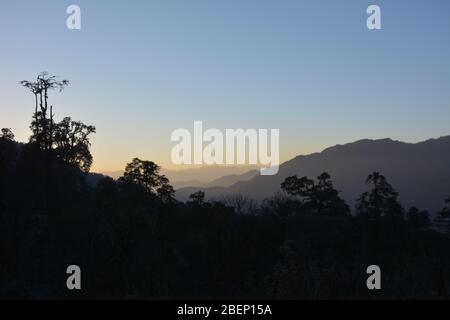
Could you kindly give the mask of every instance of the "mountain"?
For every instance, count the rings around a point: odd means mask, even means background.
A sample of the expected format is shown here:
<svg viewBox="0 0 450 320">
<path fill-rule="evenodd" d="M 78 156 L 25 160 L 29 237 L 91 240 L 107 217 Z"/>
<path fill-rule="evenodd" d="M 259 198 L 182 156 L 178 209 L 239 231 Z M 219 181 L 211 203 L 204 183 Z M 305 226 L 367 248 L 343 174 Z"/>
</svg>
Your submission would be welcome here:
<svg viewBox="0 0 450 320">
<path fill-rule="evenodd" d="M 205 185 L 202 181 L 198 180 L 188 180 L 186 181 L 171 181 L 170 183 L 175 189 L 189 187 L 205 187 Z"/>
<path fill-rule="evenodd" d="M 99 173 L 98 174 L 111 177 L 112 178 L 116 180 L 122 176 L 124 172 L 123 170 L 120 170 L 116 171 L 107 171 Z"/>
<path fill-rule="evenodd" d="M 253 178 L 258 175 L 259 175 L 260 171 L 258 170 L 252 170 L 239 175 L 236 174 L 223 176 L 208 183 L 204 184 L 203 188 L 204 187 L 229 187 L 235 184 L 236 183 L 243 181 L 247 181 Z M 194 186 L 196 185 L 192 185 L 190 186 Z"/>
<path fill-rule="evenodd" d="M 246 166 L 227 166 L 206 166 L 177 170 L 171 170 L 163 168 L 161 169 L 161 173 L 165 175 L 170 181 L 174 188 L 181 188 L 191 186 L 202 187 L 225 186 L 227 187 L 239 181 L 248 180 L 256 175 L 256 171 L 257 167 L 248 165 Z M 113 171 L 109 172 L 102 172 L 101 174 L 117 179 L 123 175 L 123 171 Z"/>
<path fill-rule="evenodd" d="M 84 175 L 88 184 L 89 185 L 93 187 L 97 186 L 100 181 L 106 177 L 105 175 L 97 173 L 88 173 Z"/>
<path fill-rule="evenodd" d="M 365 180 L 368 174 L 377 171 L 386 176 L 388 180 L 400 194 L 400 199 L 405 208 L 414 205 L 434 212 L 443 207 L 444 201 L 450 194 L 450 135 L 417 143 L 406 143 L 389 139 L 371 140 L 367 139 L 328 148 L 319 153 L 299 156 L 282 164 L 278 174 L 274 176 L 264 176 L 258 175 L 247 181 L 240 181 L 227 188 L 200 188 L 205 191 L 207 198 L 220 198 L 228 194 L 240 194 L 258 200 L 271 196 L 280 191 L 280 184 L 288 176 L 296 175 L 314 178 L 323 172 L 329 172 L 336 188 L 341 191 L 341 196 L 352 206 L 360 194 L 368 189 Z M 182 188 L 177 190 L 177 198 L 185 201 L 191 192 L 199 190 L 199 188 Z"/>
<path fill-rule="evenodd" d="M 204 166 L 185 169 L 177 170 L 171 170 L 162 168 L 161 173 L 167 176 L 167 177 L 175 187 L 177 184 L 184 183 L 194 180 L 203 184 L 208 184 L 213 181 L 220 184 L 221 182 L 217 180 L 225 176 L 240 175 L 249 171 L 257 169 L 257 166 L 239 166 L 235 165 L 231 166 L 221 166 L 218 165 L 214 166 Z"/>
</svg>

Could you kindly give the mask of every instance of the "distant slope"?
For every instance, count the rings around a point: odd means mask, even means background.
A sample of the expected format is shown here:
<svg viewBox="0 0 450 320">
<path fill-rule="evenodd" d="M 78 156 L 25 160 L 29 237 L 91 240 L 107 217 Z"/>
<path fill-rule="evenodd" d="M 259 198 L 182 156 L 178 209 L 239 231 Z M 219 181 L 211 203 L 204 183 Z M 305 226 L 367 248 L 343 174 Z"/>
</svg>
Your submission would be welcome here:
<svg viewBox="0 0 450 320">
<path fill-rule="evenodd" d="M 259 200 L 272 195 L 280 190 L 280 184 L 289 175 L 307 176 L 315 179 L 322 172 L 329 172 L 337 188 L 341 191 L 342 197 L 352 205 L 359 195 L 366 190 L 365 179 L 370 172 L 378 171 L 387 177 L 390 183 L 399 191 L 401 201 L 405 207 L 413 205 L 432 211 L 436 211 L 442 207 L 446 198 L 450 195 L 450 135 L 413 144 L 396 141 L 390 139 L 372 140 L 362 140 L 343 145 L 339 145 L 326 149 L 322 152 L 304 156 L 299 156 L 281 165 L 279 173 L 274 176 L 257 176 L 250 180 L 236 183 L 228 188 L 204 188 L 207 198 L 218 198 L 227 194 L 241 194 Z M 177 198 L 184 201 L 193 189 L 188 187 L 177 190 Z"/>
<path fill-rule="evenodd" d="M 174 185 L 194 180 L 201 182 L 202 184 L 206 184 L 210 182 L 221 178 L 225 176 L 234 175 L 239 175 L 247 172 L 251 170 L 255 170 L 257 166 L 239 166 L 235 165 L 231 166 L 224 166 L 203 166 L 195 168 L 182 169 L 178 170 L 170 170 L 162 168 L 161 173 L 167 176 Z"/>
<path fill-rule="evenodd" d="M 213 180 L 209 182 L 203 182 L 198 180 L 180 181 L 175 181 L 171 182 L 175 189 L 187 188 L 191 187 L 198 190 L 199 188 L 204 189 L 204 188 L 221 187 L 229 187 L 234 184 L 241 181 L 247 181 L 255 177 L 260 172 L 257 170 L 251 170 L 242 174 L 236 174 L 226 175 L 222 177 Z"/>
<path fill-rule="evenodd" d="M 236 183 L 240 182 L 241 181 L 247 181 L 253 178 L 261 172 L 257 170 L 252 170 L 245 173 L 238 175 L 237 174 L 224 176 L 220 178 L 214 180 L 210 182 L 205 184 L 204 187 L 229 187 Z"/>
<path fill-rule="evenodd" d="M 112 171 L 97 173 L 99 174 L 110 177 L 116 180 L 122 176 L 124 172 L 123 170 L 119 170 L 117 171 Z"/>
<path fill-rule="evenodd" d="M 190 180 L 188 181 L 170 181 L 170 183 L 175 189 L 187 187 L 194 187 L 192 186 L 199 187 L 205 187 L 204 183 L 198 180 Z"/>
<path fill-rule="evenodd" d="M 86 174 L 85 175 L 87 184 L 93 187 L 96 187 L 100 181 L 106 177 L 105 175 L 96 173 L 88 173 Z"/>
<path fill-rule="evenodd" d="M 163 168 L 161 169 L 161 173 L 165 175 L 169 179 L 171 184 L 177 189 L 180 188 L 193 186 L 200 187 L 205 187 L 222 186 L 227 187 L 239 181 L 248 180 L 256 175 L 256 166 L 227 166 L 205 166 L 201 167 L 176 170 L 171 170 Z M 112 171 L 110 172 L 103 172 L 100 174 L 117 179 L 123 175 L 123 171 Z"/>
<path fill-rule="evenodd" d="M 183 186 L 179 187 L 176 191 L 177 198 L 184 201 L 188 199 L 189 195 L 199 190 L 208 190 L 208 193 L 215 194 L 219 196 L 223 194 L 227 194 L 227 188 L 237 183 L 250 180 L 251 179 L 258 175 L 260 171 L 256 170 L 251 170 L 247 172 L 240 175 L 229 175 L 219 178 L 208 183 L 202 185 L 198 184 L 192 184 L 187 186 Z"/>
</svg>

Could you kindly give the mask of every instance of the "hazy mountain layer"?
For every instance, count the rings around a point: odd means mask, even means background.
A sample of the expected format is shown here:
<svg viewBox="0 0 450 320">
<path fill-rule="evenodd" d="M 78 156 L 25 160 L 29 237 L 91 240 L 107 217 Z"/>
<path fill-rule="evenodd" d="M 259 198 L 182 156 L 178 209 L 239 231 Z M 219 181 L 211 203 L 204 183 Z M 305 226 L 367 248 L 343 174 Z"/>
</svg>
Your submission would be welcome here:
<svg viewBox="0 0 450 320">
<path fill-rule="evenodd" d="M 281 165 L 279 173 L 274 176 L 262 176 L 258 175 L 248 181 L 241 181 L 227 188 L 204 188 L 207 198 L 219 198 L 227 194 L 241 194 L 257 200 L 261 200 L 280 191 L 280 184 L 287 176 L 296 175 L 314 178 L 323 172 L 327 172 L 331 175 L 337 189 L 341 190 L 342 197 L 352 205 L 359 195 L 366 190 L 365 179 L 370 172 L 378 171 L 387 177 L 390 182 L 400 194 L 400 199 L 405 207 L 414 205 L 432 212 L 439 210 L 450 193 L 450 136 L 417 143 L 406 143 L 389 139 L 373 140 L 366 139 L 343 145 L 331 147 L 321 152 L 303 156 L 299 156 Z M 190 193 L 200 188 L 184 188 L 177 190 L 177 199 L 186 200 Z"/>
</svg>

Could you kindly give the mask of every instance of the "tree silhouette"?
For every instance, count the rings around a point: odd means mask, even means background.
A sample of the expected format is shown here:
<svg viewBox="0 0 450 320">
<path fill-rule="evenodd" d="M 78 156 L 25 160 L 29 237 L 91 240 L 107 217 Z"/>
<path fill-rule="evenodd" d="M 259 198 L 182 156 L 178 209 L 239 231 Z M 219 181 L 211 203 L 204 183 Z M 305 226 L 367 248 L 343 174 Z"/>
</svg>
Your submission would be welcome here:
<svg viewBox="0 0 450 320">
<path fill-rule="evenodd" d="M 403 219 L 403 209 L 398 200 L 398 194 L 392 186 L 387 181 L 386 177 L 377 172 L 373 172 L 366 180 L 366 184 L 373 185 L 371 192 L 364 192 L 358 199 L 356 205 L 357 214 L 370 220 L 376 220 L 382 217 L 389 217 L 399 219 Z"/>
<path fill-rule="evenodd" d="M 201 205 L 204 203 L 205 197 L 205 192 L 204 192 L 200 190 L 196 192 L 191 194 L 189 197 L 189 203 L 195 204 L 197 205 Z"/>
<path fill-rule="evenodd" d="M 70 84 L 68 80 L 57 80 L 57 77 L 46 72 L 42 72 L 37 76 L 36 81 L 30 81 L 24 80 L 19 83 L 31 91 L 35 97 L 35 108 L 34 117 L 30 127 L 32 134 L 30 138 L 31 144 L 36 145 L 42 150 L 50 154 L 51 157 L 47 157 L 47 160 L 54 158 L 60 159 L 70 165 L 76 167 L 85 172 L 89 172 L 93 159 L 89 149 L 90 145 L 89 136 L 97 131 L 94 126 L 86 125 L 79 121 L 72 121 L 70 117 L 66 117 L 60 122 L 55 124 L 53 110 L 53 106 L 49 104 L 49 93 L 52 89 L 61 91 Z"/>
<path fill-rule="evenodd" d="M 233 208 L 236 213 L 240 215 L 243 214 L 253 214 L 255 211 L 257 206 L 254 200 L 241 194 L 229 194 L 220 198 L 219 201 L 225 205 L 230 207 Z"/>
<path fill-rule="evenodd" d="M 159 175 L 160 167 L 152 161 L 145 161 L 138 158 L 134 158 L 131 163 L 127 163 L 123 177 L 119 178 L 120 183 L 130 183 L 139 187 L 146 191 L 148 194 L 157 195 L 162 199 L 166 201 L 173 199 L 174 192 L 173 187 L 169 185 L 169 180 L 163 175 Z"/>
<path fill-rule="evenodd" d="M 78 167 L 84 172 L 88 172 L 93 162 L 93 158 L 89 150 L 90 144 L 89 135 L 96 132 L 95 126 L 86 125 L 79 121 L 72 121 L 70 117 L 66 117 L 59 123 L 55 125 L 54 134 L 55 154 L 62 160 L 71 165 Z"/>
<path fill-rule="evenodd" d="M 327 173 L 323 173 L 317 177 L 318 182 L 314 189 L 314 193 L 315 203 L 319 211 L 326 213 L 332 214 L 345 215 L 350 213 L 350 208 L 343 199 L 339 197 L 339 192 L 334 187 L 329 174 Z"/>
<path fill-rule="evenodd" d="M 314 190 L 315 188 L 314 181 L 305 177 L 299 178 L 296 176 L 287 177 L 281 185 L 281 189 L 291 196 L 295 196 L 299 198 L 302 204 L 308 204 L 313 202 L 314 196 Z"/>
<path fill-rule="evenodd" d="M 0 135 L 0 139 L 11 141 L 13 141 L 15 137 L 11 129 L 7 128 L 2 128 L 1 131 Z"/>
<path fill-rule="evenodd" d="M 6 182 L 7 174 L 11 171 L 11 167 L 13 167 L 17 154 L 17 146 L 14 140 L 14 135 L 11 130 L 6 128 L 2 128 L 0 132 L 0 175 L 1 179 L 0 184 L 4 184 L 7 185 L 7 180 Z"/>
<path fill-rule="evenodd" d="M 160 186 L 158 187 L 156 191 L 159 198 L 163 203 L 171 203 L 175 202 L 175 191 L 172 185 L 169 184 L 169 180 L 165 177 L 163 176 L 160 180 Z"/>
<path fill-rule="evenodd" d="M 428 212 L 419 210 L 417 207 L 412 207 L 407 211 L 406 215 L 408 223 L 415 228 L 424 228 L 429 226 L 430 221 Z"/>
<path fill-rule="evenodd" d="M 281 185 L 281 189 L 291 196 L 297 197 L 304 208 L 312 209 L 319 212 L 329 214 L 345 215 L 350 213 L 350 209 L 343 199 L 339 197 L 339 193 L 333 186 L 330 175 L 327 173 L 323 173 L 317 177 L 317 184 L 312 180 L 305 177 L 299 178 L 296 176 L 287 177 Z"/>
<path fill-rule="evenodd" d="M 65 87 L 69 85 L 69 80 L 64 80 L 58 81 L 55 76 L 50 75 L 48 72 L 42 72 L 37 77 L 36 81 L 32 81 L 24 80 L 20 82 L 21 85 L 29 89 L 35 96 L 35 111 L 34 120 L 32 123 L 33 136 L 31 137 L 31 141 L 35 141 L 41 149 L 48 150 L 52 148 L 53 140 L 53 108 L 52 104 L 49 111 L 48 98 L 49 100 L 48 94 L 50 90 L 58 89 L 61 92 Z M 39 103 L 40 111 L 38 111 L 38 96 L 39 98 Z M 50 112 L 49 118 L 47 118 L 47 112 Z"/>
<path fill-rule="evenodd" d="M 32 127 L 32 129 L 35 133 L 34 134 L 35 137 L 39 137 L 39 127 L 37 126 L 39 122 L 38 117 L 38 96 L 40 96 L 40 100 L 42 101 L 42 91 L 39 79 L 39 75 L 36 81 L 32 81 L 24 80 L 20 82 L 20 84 L 31 91 L 35 97 L 35 103 L 34 122 L 36 127 Z"/>
<path fill-rule="evenodd" d="M 442 218 L 450 218 L 450 195 L 445 201 L 446 206 L 438 213 L 438 216 Z"/>
</svg>

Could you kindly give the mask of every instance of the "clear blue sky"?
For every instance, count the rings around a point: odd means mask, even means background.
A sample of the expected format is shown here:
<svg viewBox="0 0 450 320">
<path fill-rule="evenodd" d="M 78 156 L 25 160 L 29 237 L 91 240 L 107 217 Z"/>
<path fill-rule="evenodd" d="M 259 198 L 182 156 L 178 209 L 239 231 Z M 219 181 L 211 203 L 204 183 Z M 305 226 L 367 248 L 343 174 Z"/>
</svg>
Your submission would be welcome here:
<svg viewBox="0 0 450 320">
<path fill-rule="evenodd" d="M 259 1 L 199 0 L 183 1 L 80 1 L 17 1 L 0 0 L 0 54 L 1 74 L 0 127 L 11 127 L 19 140 L 27 141 L 33 106 L 33 96 L 18 86 L 21 79 L 32 79 L 41 71 L 45 70 L 70 80 L 72 84 L 63 94 L 55 93 L 51 98 L 58 118 L 68 115 L 98 127 L 93 141 L 94 171 L 121 169 L 132 157 L 139 156 L 170 167 L 170 133 L 177 128 L 192 128 L 194 120 L 203 120 L 205 127 L 230 128 L 280 128 L 282 159 L 286 160 L 296 155 L 319 151 L 325 147 L 365 138 L 390 138 L 413 142 L 450 134 L 450 0 L 413 1 L 399 0 Z M 369 4 L 378 4 L 382 11 L 382 31 L 369 31 L 366 27 L 366 9 Z M 71 4 L 80 5 L 82 12 L 82 31 L 66 30 L 66 7 Z"/>
</svg>

